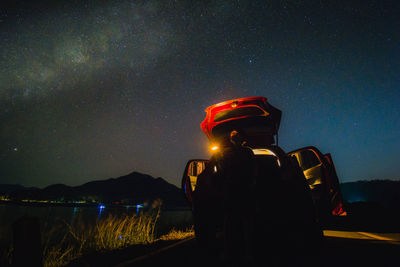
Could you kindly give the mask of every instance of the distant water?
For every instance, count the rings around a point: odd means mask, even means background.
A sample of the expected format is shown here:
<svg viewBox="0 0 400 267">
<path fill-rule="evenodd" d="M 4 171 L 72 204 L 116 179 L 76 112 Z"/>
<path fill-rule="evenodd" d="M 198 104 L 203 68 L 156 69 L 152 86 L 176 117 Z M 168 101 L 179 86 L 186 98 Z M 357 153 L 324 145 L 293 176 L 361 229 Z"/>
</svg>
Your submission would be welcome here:
<svg viewBox="0 0 400 267">
<path fill-rule="evenodd" d="M 42 232 L 50 229 L 54 225 L 63 221 L 73 226 L 77 221 L 82 220 L 88 223 L 94 223 L 99 219 L 106 217 L 109 215 L 122 216 L 125 214 L 130 215 L 136 214 L 142 210 L 135 207 L 137 206 L 125 207 L 110 207 L 106 206 L 80 207 L 46 206 L 27 206 L 10 204 L 0 204 L 0 245 L 3 246 L 9 244 L 12 239 L 12 223 L 23 216 L 34 216 L 39 218 Z M 159 233 L 163 233 L 173 227 L 176 229 L 182 229 L 188 227 L 192 224 L 192 215 L 190 210 L 180 209 L 182 210 L 162 210 L 160 218 L 157 224 Z"/>
</svg>

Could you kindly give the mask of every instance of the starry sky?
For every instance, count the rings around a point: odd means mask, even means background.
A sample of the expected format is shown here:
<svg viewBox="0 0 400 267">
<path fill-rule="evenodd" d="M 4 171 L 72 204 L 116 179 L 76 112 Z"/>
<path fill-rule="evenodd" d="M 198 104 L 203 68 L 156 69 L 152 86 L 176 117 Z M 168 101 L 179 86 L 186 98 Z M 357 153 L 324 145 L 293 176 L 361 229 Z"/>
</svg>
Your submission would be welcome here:
<svg viewBox="0 0 400 267">
<path fill-rule="evenodd" d="M 164 178 L 171 183 L 179 185 L 186 162 L 189 158 L 206 158 L 210 157 L 207 139 L 198 126 L 205 116 L 204 108 L 221 101 L 248 96 L 266 96 L 270 103 L 283 111 L 278 144 L 287 152 L 311 144 L 332 154 L 340 180 L 344 182 L 366 179 L 400 179 L 400 10 L 395 1 L 284 1 L 183 1 L 14 1 L 0 8 L 0 182 L 42 187 L 55 183 L 78 185 L 89 181 L 121 176 L 136 171 Z"/>
</svg>

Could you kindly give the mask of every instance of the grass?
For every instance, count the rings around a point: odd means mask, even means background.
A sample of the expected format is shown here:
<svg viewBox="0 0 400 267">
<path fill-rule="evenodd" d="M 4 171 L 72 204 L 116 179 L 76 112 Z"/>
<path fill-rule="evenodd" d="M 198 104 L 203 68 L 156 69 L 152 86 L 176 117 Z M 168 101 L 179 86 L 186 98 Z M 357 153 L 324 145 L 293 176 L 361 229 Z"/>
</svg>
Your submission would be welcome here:
<svg viewBox="0 0 400 267">
<path fill-rule="evenodd" d="M 99 219 L 95 222 L 89 222 L 81 220 L 71 225 L 63 221 L 51 226 L 51 228 L 42 232 L 43 256 L 43 263 L 44 267 L 62 266 L 89 253 L 96 252 L 110 251 L 125 248 L 133 245 L 144 244 L 150 244 L 160 240 L 180 240 L 194 235 L 193 227 L 184 231 L 172 229 L 168 234 L 157 237 L 156 229 L 156 225 L 160 216 L 161 202 L 156 202 L 150 210 L 138 214 L 118 216 L 114 215 Z M 7 249 L 0 251 L 0 265 L 10 266 L 12 257 L 12 245 Z"/>
<path fill-rule="evenodd" d="M 172 229 L 169 233 L 158 238 L 156 236 L 156 225 L 160 216 L 160 209 L 161 203 L 156 203 L 149 211 L 133 215 L 117 216 L 109 215 L 108 217 L 98 220 L 94 225 L 81 221 L 72 226 L 64 222 L 62 230 L 60 227 L 54 227 L 44 236 L 43 263 L 45 267 L 62 266 L 67 264 L 71 261 L 81 257 L 86 254 L 96 251 L 108 251 L 125 248 L 132 245 L 143 244 L 149 244 L 159 240 L 177 240 L 189 237 L 194 234 L 193 228 L 183 231 Z"/>
<path fill-rule="evenodd" d="M 72 226 L 65 222 L 60 225 L 55 226 L 43 235 L 43 263 L 44 267 L 61 266 L 66 265 L 67 263 L 84 255 L 84 254 L 96 251 L 107 251 L 124 248 L 132 245 L 141 244 L 147 244 L 155 241 L 155 227 L 160 215 L 160 205 L 147 211 L 132 215 L 117 216 L 109 215 L 108 217 L 100 219 L 93 224 L 80 221 Z"/>
<path fill-rule="evenodd" d="M 194 236 L 194 227 L 192 227 L 185 230 L 185 231 L 173 229 L 168 233 L 164 235 L 159 238 L 161 240 L 180 240 L 188 238 Z"/>
</svg>

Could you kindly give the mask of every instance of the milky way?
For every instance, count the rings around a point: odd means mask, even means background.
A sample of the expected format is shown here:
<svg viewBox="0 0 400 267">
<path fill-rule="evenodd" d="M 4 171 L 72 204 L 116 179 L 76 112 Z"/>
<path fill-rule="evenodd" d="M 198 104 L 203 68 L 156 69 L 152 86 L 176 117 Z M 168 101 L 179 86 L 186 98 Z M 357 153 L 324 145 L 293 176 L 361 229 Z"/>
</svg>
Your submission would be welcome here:
<svg viewBox="0 0 400 267">
<path fill-rule="evenodd" d="M 178 184 L 187 159 L 209 157 L 207 141 L 199 126 L 207 106 L 228 99 L 249 96 L 264 96 L 284 112 L 279 143 L 287 151 L 312 144 L 333 155 L 341 181 L 364 179 L 400 179 L 398 159 L 400 128 L 400 47 L 398 7 L 382 1 L 366 1 L 362 5 L 348 1 L 337 2 L 315 1 L 304 3 L 300 1 L 211 1 L 204 3 L 185 1 L 88 1 L 51 3 L 26 1 L 1 9 L 0 17 L 0 183 L 18 183 L 26 185 L 43 186 L 54 183 L 77 185 L 91 180 L 116 177 L 136 171 L 166 178 L 171 183 Z"/>
</svg>

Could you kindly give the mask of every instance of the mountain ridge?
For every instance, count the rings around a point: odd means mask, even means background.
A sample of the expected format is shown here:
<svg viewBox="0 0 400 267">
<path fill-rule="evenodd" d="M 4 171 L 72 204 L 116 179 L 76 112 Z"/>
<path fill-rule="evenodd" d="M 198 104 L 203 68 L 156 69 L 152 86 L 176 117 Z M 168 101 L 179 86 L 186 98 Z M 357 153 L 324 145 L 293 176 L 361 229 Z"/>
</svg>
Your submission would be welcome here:
<svg viewBox="0 0 400 267">
<path fill-rule="evenodd" d="M 155 178 L 149 175 L 135 172 L 116 178 L 111 178 L 100 180 L 90 181 L 80 185 L 74 186 L 70 186 L 63 184 L 52 184 L 41 189 L 34 187 L 25 187 L 21 185 L 0 184 L 0 195 L 7 195 L 10 199 L 15 200 L 31 199 L 38 200 L 50 200 L 75 201 L 80 200 L 89 203 L 101 202 L 104 203 L 138 204 L 152 201 L 158 198 L 162 199 L 165 205 L 170 206 L 186 206 L 181 189 L 159 177 Z M 391 207 L 400 206 L 400 181 L 390 180 L 360 180 L 358 181 L 341 183 L 341 189 L 344 200 L 349 203 L 358 202 L 374 202 L 386 207 Z"/>
<path fill-rule="evenodd" d="M 388 208 L 392 207 L 396 207 L 400 206 L 400 181 L 390 180 L 358 180 L 360 181 L 340 183 L 343 197 L 347 202 L 374 202 Z"/>
<path fill-rule="evenodd" d="M 185 205 L 185 201 L 179 188 L 160 177 L 155 178 L 149 175 L 136 172 L 131 173 L 117 178 L 110 178 L 102 180 L 91 181 L 77 186 L 70 186 L 63 184 L 52 184 L 41 189 L 37 188 L 27 188 L 20 185 L 0 185 L 0 193 L 5 194 L 12 200 L 21 200 L 25 199 L 42 200 L 70 202 L 75 201 L 82 201 L 86 203 L 94 203 L 98 202 L 107 203 L 136 204 L 150 202 L 160 198 L 166 206 L 181 206 Z"/>
</svg>

